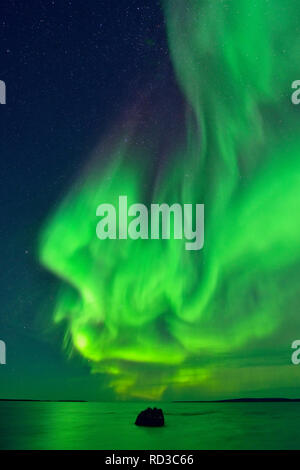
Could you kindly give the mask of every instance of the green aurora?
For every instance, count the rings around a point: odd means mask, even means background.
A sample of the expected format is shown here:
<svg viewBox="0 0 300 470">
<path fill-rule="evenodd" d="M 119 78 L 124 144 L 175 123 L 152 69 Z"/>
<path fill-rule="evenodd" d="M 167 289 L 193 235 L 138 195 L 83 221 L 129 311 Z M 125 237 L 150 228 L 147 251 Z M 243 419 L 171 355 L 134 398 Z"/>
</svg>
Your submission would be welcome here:
<svg viewBox="0 0 300 470">
<path fill-rule="evenodd" d="M 282 4 L 276 0 L 236 0 L 227 1 L 168 0 L 164 5 L 170 51 L 178 83 L 187 101 L 184 139 L 178 139 L 167 162 L 148 188 L 152 156 L 143 146 L 132 145 L 137 131 L 120 130 L 118 141 L 112 148 L 99 150 L 106 165 L 92 164 L 49 217 L 40 235 L 40 262 L 63 281 L 57 300 L 54 315 L 54 322 L 66 321 L 66 346 L 79 353 L 90 364 L 92 372 L 104 374 L 119 398 L 136 397 L 149 398 L 241 395 L 252 390 L 266 396 L 269 388 L 284 387 L 289 391 L 300 384 L 299 374 L 290 361 L 290 344 L 300 333 L 298 314 L 300 259 L 299 218 L 300 196 L 300 117 L 298 108 L 291 104 L 291 83 L 299 77 L 300 49 L 300 9 L 297 0 Z M 129 203 L 205 203 L 205 243 L 202 251 L 185 251 L 184 240 L 99 240 L 96 236 L 96 207 L 102 203 L 117 204 L 119 195 L 127 195 Z M 153 131 L 153 149 L 157 137 Z"/>
</svg>

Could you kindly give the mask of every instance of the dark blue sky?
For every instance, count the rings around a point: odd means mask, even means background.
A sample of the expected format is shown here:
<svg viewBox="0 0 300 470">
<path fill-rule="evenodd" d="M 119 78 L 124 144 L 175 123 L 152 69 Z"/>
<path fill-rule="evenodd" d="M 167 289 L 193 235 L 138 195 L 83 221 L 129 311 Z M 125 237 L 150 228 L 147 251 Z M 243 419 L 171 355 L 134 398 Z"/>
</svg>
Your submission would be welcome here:
<svg viewBox="0 0 300 470">
<path fill-rule="evenodd" d="M 5 81 L 7 89 L 7 104 L 0 107 L 1 227 L 1 289 L 0 338 L 7 343 L 7 365 L 0 368 L 0 397 L 25 398 L 98 399 L 111 399 L 110 393 L 102 389 L 101 378 L 90 375 L 89 369 L 78 356 L 68 360 L 62 349 L 63 330 L 52 326 L 51 307 L 54 303 L 57 281 L 39 266 L 36 252 L 39 230 L 49 212 L 58 202 L 63 192 L 68 188 L 101 137 L 139 95 L 168 78 L 170 71 L 163 16 L 159 2 L 152 0 L 78 0 L 74 1 L 56 0 L 33 0 L 26 2 L 3 0 L 0 6 L 0 79 Z"/>
</svg>

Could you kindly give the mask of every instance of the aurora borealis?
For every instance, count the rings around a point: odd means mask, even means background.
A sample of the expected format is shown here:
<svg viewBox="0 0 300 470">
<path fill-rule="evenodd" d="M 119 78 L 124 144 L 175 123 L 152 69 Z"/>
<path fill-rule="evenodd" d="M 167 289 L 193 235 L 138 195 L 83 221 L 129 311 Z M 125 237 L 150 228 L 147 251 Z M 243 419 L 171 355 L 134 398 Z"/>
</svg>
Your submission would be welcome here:
<svg viewBox="0 0 300 470">
<path fill-rule="evenodd" d="M 186 102 L 186 115 L 182 119 L 183 137 L 174 142 L 155 176 L 151 175 L 152 153 L 135 143 L 144 136 L 136 116 L 134 126 L 124 123 L 111 149 L 100 147 L 91 163 L 46 222 L 40 237 L 40 262 L 62 281 L 54 312 L 54 323 L 66 321 L 65 345 L 88 361 L 92 372 L 106 374 L 117 397 L 161 398 L 166 393 L 205 393 L 209 396 L 243 393 L 244 389 L 260 390 L 262 395 L 271 386 L 290 386 L 295 380 L 296 372 L 289 362 L 290 341 L 298 334 L 299 265 L 300 249 L 299 237 L 300 169 L 299 114 L 290 101 L 290 85 L 299 73 L 300 52 L 298 38 L 300 12 L 295 1 L 283 6 L 277 2 L 241 0 L 221 2 L 169 0 L 163 4 L 169 47 L 175 75 Z M 105 202 L 115 204 L 119 195 L 127 195 L 129 202 L 205 203 L 205 247 L 199 252 L 185 252 L 182 240 L 98 240 L 95 234 L 97 205 Z M 285 351 L 286 361 L 279 360 L 272 353 L 272 346 Z M 155 143 L 161 137 L 153 133 Z"/>
<path fill-rule="evenodd" d="M 292 103 L 293 83 L 300 79 L 300 9 L 297 0 L 282 4 L 276 0 L 133 0 L 129 2 L 82 0 L 63 2 L 37 0 L 35 7 L 26 3 L 4 2 L 0 78 L 6 83 L 7 103 L 0 108 L 2 188 L 2 302 L 0 320 L 0 340 L 6 341 L 6 364 L 0 367 L 0 398 L 115 400 L 204 400 L 243 397 L 299 397 L 300 367 L 292 364 L 292 343 L 300 339 L 299 296 L 300 252 L 299 228 L 300 182 L 300 106 Z M 202 250 L 185 250 L 186 239 L 98 239 L 96 207 L 106 203 L 118 206 L 119 196 L 126 196 L 129 204 L 205 204 L 205 242 Z"/>
</svg>

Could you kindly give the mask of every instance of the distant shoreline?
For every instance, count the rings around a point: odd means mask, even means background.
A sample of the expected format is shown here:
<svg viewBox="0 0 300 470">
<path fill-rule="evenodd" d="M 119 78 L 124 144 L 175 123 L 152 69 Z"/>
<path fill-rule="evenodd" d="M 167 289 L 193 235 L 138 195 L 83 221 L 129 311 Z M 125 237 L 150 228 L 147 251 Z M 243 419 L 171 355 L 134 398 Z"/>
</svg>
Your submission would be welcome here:
<svg viewBox="0 0 300 470">
<path fill-rule="evenodd" d="M 300 398 L 239 398 L 235 399 L 231 399 L 213 400 L 178 400 L 172 402 L 174 403 L 228 403 L 249 402 L 300 402 Z"/>
<path fill-rule="evenodd" d="M 234 399 L 209 400 L 174 400 L 169 403 L 238 403 L 240 402 L 245 403 L 249 403 L 253 402 L 255 403 L 260 402 L 264 403 L 273 402 L 300 402 L 300 398 L 238 398 Z M 44 403 L 42 402 L 49 403 L 99 403 L 92 401 L 90 402 L 86 400 L 48 400 L 30 399 L 26 399 L 0 398 L 0 402 L 39 402 Z"/>
</svg>

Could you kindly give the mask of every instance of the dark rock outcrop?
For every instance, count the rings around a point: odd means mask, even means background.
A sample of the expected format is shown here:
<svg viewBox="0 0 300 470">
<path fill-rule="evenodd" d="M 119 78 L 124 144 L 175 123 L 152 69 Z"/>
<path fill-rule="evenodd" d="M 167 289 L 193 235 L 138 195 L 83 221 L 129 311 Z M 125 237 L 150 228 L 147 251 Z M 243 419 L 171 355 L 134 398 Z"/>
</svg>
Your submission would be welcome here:
<svg viewBox="0 0 300 470">
<path fill-rule="evenodd" d="M 158 427 L 160 427 L 164 425 L 164 417 L 162 409 L 152 408 L 154 409 L 148 408 L 147 409 L 140 412 L 136 419 L 135 424 L 139 426 Z"/>
</svg>

